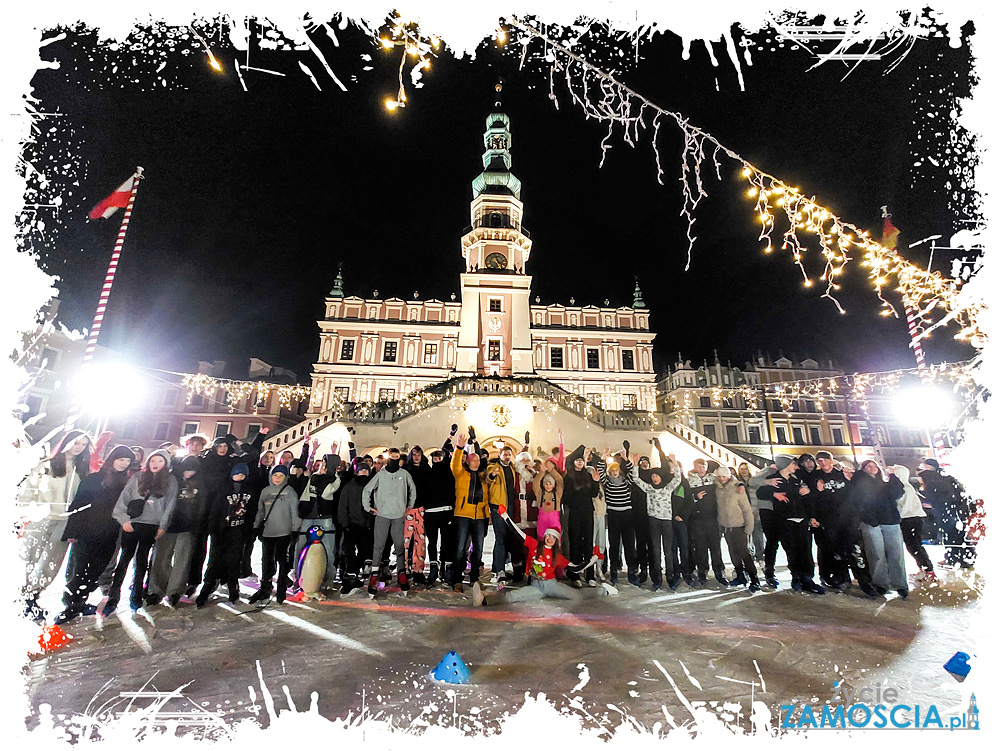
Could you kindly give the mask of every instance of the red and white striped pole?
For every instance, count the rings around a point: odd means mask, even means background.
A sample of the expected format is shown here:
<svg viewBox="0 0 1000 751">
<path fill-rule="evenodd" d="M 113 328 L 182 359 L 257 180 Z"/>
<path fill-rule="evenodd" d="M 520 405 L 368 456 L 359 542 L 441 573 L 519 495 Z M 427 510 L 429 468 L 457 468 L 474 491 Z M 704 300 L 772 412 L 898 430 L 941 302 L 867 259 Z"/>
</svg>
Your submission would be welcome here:
<svg viewBox="0 0 1000 751">
<path fill-rule="evenodd" d="M 86 368 L 93 359 L 97 344 L 100 331 L 115 275 L 128 226 L 139 183 L 142 178 L 143 167 L 138 166 L 135 173 L 131 192 L 127 203 L 119 232 L 100 295 L 83 360 L 82 367 Z"/>
</svg>

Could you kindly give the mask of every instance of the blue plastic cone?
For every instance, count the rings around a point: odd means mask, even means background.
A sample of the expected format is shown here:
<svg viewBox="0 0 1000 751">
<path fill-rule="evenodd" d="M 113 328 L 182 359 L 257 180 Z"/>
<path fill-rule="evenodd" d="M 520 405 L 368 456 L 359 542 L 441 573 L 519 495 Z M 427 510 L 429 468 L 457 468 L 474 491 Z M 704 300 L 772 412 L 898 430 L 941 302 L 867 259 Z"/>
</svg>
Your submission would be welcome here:
<svg viewBox="0 0 1000 751">
<path fill-rule="evenodd" d="M 946 662 L 943 667 L 958 680 L 963 681 L 969 674 L 971 667 L 968 663 L 970 656 L 969 654 L 959 651 Z"/>
<path fill-rule="evenodd" d="M 469 671 L 462 659 L 456 651 L 450 651 L 444 657 L 432 673 L 434 679 L 441 682 L 453 684 L 463 684 L 468 682 L 470 675 Z"/>
</svg>

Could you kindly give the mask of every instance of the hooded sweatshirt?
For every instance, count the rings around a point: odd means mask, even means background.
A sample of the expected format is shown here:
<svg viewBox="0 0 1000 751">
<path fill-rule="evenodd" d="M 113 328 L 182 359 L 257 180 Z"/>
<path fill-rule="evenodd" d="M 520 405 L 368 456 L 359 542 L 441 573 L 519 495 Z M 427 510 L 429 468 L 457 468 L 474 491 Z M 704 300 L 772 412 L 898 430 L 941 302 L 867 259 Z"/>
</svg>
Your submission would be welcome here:
<svg viewBox="0 0 1000 751">
<path fill-rule="evenodd" d="M 341 489 L 337 521 L 341 527 L 349 526 L 367 528 L 372 525 L 372 516 L 366 509 L 362 501 L 363 492 L 371 479 L 367 466 L 360 460 L 355 460 L 354 471 L 345 473 Z M 366 474 L 362 475 L 354 473 L 361 464 L 365 466 Z"/>
<path fill-rule="evenodd" d="M 925 517 L 926 514 L 922 506 L 921 497 L 909 481 L 911 471 L 903 465 L 894 465 L 892 468 L 896 477 L 901 481 L 903 492 L 896 499 L 896 504 L 901 518 Z"/>
<path fill-rule="evenodd" d="M 416 496 L 413 508 L 423 508 L 431 499 L 431 491 L 434 483 L 429 459 L 426 455 L 422 455 L 419 463 L 413 462 L 413 453 L 411 449 L 405 469 L 411 476 L 416 490 Z"/>
<path fill-rule="evenodd" d="M 127 469 L 117 473 L 113 469 L 113 462 L 119 458 L 131 458 L 134 462 L 134 454 L 127 446 L 116 446 L 105 461 L 104 470 L 98 473 L 89 475 L 82 480 L 68 511 L 69 516 L 62 539 L 111 540 L 116 539 L 122 528 L 111 515 L 117 500 L 128 480 Z"/>
<path fill-rule="evenodd" d="M 857 471 L 851 481 L 852 501 L 857 505 L 861 522 L 870 526 L 884 526 L 899 525 L 901 518 L 894 499 L 903 494 L 904 490 L 898 478 L 891 474 L 887 483 L 879 477 L 873 477 L 862 469 Z"/>
<path fill-rule="evenodd" d="M 285 479 L 279 486 L 272 483 L 261 491 L 256 516 L 254 523 L 254 528 L 260 530 L 262 525 L 261 536 L 269 538 L 285 537 L 299 530 L 302 523 L 297 511 L 299 496 L 288 483 L 286 474 Z"/>
<path fill-rule="evenodd" d="M 177 463 L 177 470 L 175 474 L 179 484 L 179 492 L 173 515 L 168 529 L 168 533 L 181 533 L 192 532 L 201 526 L 206 510 L 206 499 L 202 482 L 199 474 L 200 460 L 194 456 L 187 456 Z M 184 471 L 195 471 L 194 475 L 185 481 L 183 477 Z"/>
<path fill-rule="evenodd" d="M 169 455 L 166 451 L 156 450 L 146 459 L 144 471 L 148 471 L 149 462 L 152 457 L 157 455 L 162 456 L 168 463 L 161 471 L 167 473 L 167 485 L 163 496 L 151 495 L 146 499 L 142 513 L 139 517 L 131 518 L 127 511 L 128 503 L 132 500 L 145 497 L 139 491 L 139 481 L 142 476 L 142 472 L 134 474 L 125 485 L 114 507 L 113 518 L 121 525 L 127 523 L 156 525 L 166 533 L 179 490 L 176 479 L 169 471 Z"/>
<path fill-rule="evenodd" d="M 672 520 L 673 516 L 672 509 L 672 499 L 673 491 L 681 483 L 681 474 L 679 469 L 675 468 L 673 473 L 669 480 L 664 480 L 661 475 L 661 482 L 657 485 L 647 482 L 640 477 L 638 466 L 633 466 L 631 470 L 631 479 L 646 495 L 646 509 L 649 516 L 661 520 Z M 654 470 L 657 474 L 661 472 L 666 473 L 665 467 Z"/>
<path fill-rule="evenodd" d="M 386 467 L 377 473 L 365 486 L 362 496 L 362 502 L 366 510 L 370 511 L 374 507 L 378 516 L 388 519 L 395 519 L 403 517 L 409 509 L 413 508 L 416 501 L 416 488 L 410 474 L 397 465 L 394 471 L 387 462 Z"/>
</svg>

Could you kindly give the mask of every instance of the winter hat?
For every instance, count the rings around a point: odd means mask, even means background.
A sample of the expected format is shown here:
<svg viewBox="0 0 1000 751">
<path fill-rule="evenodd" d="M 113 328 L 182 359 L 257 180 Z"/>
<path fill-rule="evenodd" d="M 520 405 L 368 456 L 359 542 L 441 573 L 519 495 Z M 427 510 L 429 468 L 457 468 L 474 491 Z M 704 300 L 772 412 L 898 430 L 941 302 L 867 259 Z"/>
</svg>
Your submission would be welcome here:
<svg viewBox="0 0 1000 751">
<path fill-rule="evenodd" d="M 833 457 L 830 452 L 824 450 L 817 452 L 815 458 L 817 462 L 821 459 L 833 460 Z"/>
<path fill-rule="evenodd" d="M 775 457 L 775 465 L 779 471 L 783 470 L 796 461 L 793 457 L 786 455 L 779 455 Z"/>
<path fill-rule="evenodd" d="M 732 473 L 729 467 L 724 466 L 720 466 L 715 473 L 718 478 L 732 478 Z"/>
<path fill-rule="evenodd" d="M 149 462 L 153 456 L 158 456 L 162 457 L 165 461 L 169 468 L 172 458 L 168 452 L 161 449 L 151 452 L 145 461 L 145 466 L 148 470 Z"/>
<path fill-rule="evenodd" d="M 940 470 L 940 465 L 937 459 L 931 458 L 924 458 L 923 463 L 927 466 L 932 468 L 935 470 Z"/>
<path fill-rule="evenodd" d="M 186 471 L 196 471 L 200 470 L 201 462 L 197 456 L 190 455 L 182 458 L 179 463 L 179 471 L 182 473 Z"/>
<path fill-rule="evenodd" d="M 249 474 L 249 469 L 247 463 L 240 462 L 235 465 L 231 471 L 230 477 L 232 478 L 237 475 L 241 474 L 246 478 Z"/>
<path fill-rule="evenodd" d="M 269 476 L 273 477 L 277 474 L 281 474 L 287 478 L 289 471 L 288 467 L 284 465 L 278 464 L 273 467 Z"/>
<path fill-rule="evenodd" d="M 104 463 L 111 466 L 116 459 L 127 458 L 132 462 L 135 462 L 135 455 L 130 448 L 124 445 L 116 445 L 107 456 Z"/>
<path fill-rule="evenodd" d="M 542 537 L 543 540 L 546 535 L 552 534 L 557 540 L 561 540 L 561 528 L 552 526 L 546 529 Z"/>
</svg>

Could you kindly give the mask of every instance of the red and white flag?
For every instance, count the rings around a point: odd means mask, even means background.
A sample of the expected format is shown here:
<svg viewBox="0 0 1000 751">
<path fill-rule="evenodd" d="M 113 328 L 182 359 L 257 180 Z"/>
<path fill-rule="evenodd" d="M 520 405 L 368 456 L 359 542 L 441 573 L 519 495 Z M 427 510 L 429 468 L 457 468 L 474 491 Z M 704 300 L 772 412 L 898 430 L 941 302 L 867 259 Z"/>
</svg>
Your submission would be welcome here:
<svg viewBox="0 0 1000 751">
<path fill-rule="evenodd" d="M 134 184 L 135 178 L 134 174 L 124 183 L 120 186 L 109 196 L 92 209 L 88 216 L 89 219 L 98 219 L 111 217 L 119 208 L 123 208 L 127 206 Z"/>
</svg>

